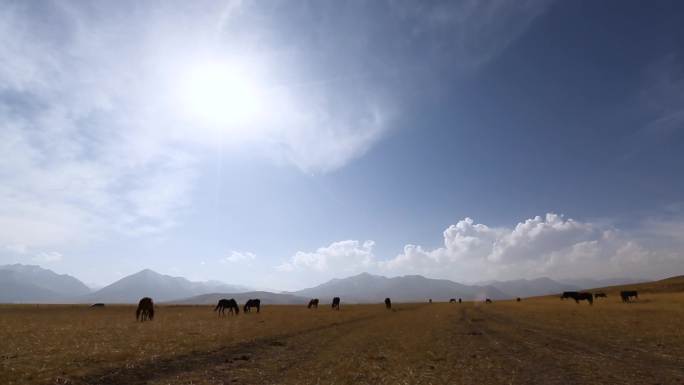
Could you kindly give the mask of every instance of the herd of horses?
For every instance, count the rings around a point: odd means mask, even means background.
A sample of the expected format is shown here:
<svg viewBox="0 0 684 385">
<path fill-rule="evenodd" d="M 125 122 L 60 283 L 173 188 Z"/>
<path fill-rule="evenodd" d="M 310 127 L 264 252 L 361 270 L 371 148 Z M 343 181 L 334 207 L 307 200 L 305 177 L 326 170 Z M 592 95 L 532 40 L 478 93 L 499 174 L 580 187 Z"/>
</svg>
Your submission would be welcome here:
<svg viewBox="0 0 684 385">
<path fill-rule="evenodd" d="M 560 299 L 574 299 L 577 304 L 585 300 L 592 306 L 594 299 L 603 298 L 607 298 L 607 294 L 602 292 L 592 293 L 588 292 L 566 291 L 561 294 Z M 139 302 L 136 312 L 136 320 L 141 321 L 153 320 L 154 316 L 154 305 L 153 300 L 149 297 L 144 297 Z M 228 299 L 224 298 L 219 300 L 214 310 L 219 316 L 225 316 L 226 310 L 229 314 L 236 315 L 240 314 L 240 307 L 235 299 Z M 243 313 L 249 313 L 254 307 L 259 314 L 261 303 L 260 299 L 248 299 L 243 307 Z M 623 302 L 629 302 L 633 299 L 638 299 L 638 292 L 635 290 L 626 290 L 620 292 L 620 296 Z M 319 298 L 313 298 L 308 303 L 307 308 L 312 309 L 317 309 L 319 304 Z M 340 310 L 340 297 L 334 297 L 332 301 L 332 310 Z M 384 302 L 387 310 L 391 310 L 392 304 L 390 298 L 385 298 Z M 462 303 L 462 299 L 451 298 L 448 303 Z M 90 307 L 104 307 L 103 303 L 97 303 Z M 487 304 L 494 303 L 490 298 L 486 298 L 484 302 Z M 515 301 L 520 302 L 521 298 L 517 297 Z M 432 298 L 427 301 L 432 304 Z"/>
<path fill-rule="evenodd" d="M 561 300 L 568 299 L 574 299 L 576 303 L 578 303 L 583 300 L 585 300 L 591 305 L 595 299 L 602 298 L 607 298 L 607 294 L 602 292 L 592 293 L 588 292 L 564 291 L 560 297 Z M 622 302 L 629 302 L 633 299 L 638 299 L 638 291 L 634 290 L 624 290 L 620 292 L 620 295 Z"/>
</svg>

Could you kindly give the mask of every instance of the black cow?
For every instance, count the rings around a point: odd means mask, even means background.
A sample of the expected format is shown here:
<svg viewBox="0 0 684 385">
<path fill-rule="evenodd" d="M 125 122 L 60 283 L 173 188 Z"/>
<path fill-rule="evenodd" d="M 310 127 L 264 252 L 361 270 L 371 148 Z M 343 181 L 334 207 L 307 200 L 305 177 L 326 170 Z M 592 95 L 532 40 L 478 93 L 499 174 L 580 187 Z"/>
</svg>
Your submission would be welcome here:
<svg viewBox="0 0 684 385">
<path fill-rule="evenodd" d="M 575 298 L 576 295 L 580 293 L 576 291 L 564 291 L 560 297 L 561 301 L 562 300 L 570 298 Z"/>
<path fill-rule="evenodd" d="M 485 302 L 486 304 L 490 304 L 494 302 L 490 299 L 488 298 L 486 298 Z"/>
<path fill-rule="evenodd" d="M 632 297 L 636 300 L 637 298 L 638 300 L 638 292 L 635 290 L 631 290 L 627 291 L 621 291 L 620 294 L 621 298 L 623 302 L 629 302 Z"/>
<path fill-rule="evenodd" d="M 307 307 L 307 308 L 311 309 L 312 308 L 318 308 L 319 300 L 318 298 L 313 298 L 315 299 L 311 299 Z"/>
<path fill-rule="evenodd" d="M 236 315 L 240 314 L 239 313 L 239 307 L 235 299 L 231 298 L 230 300 L 225 298 L 219 300 L 213 311 L 218 311 L 218 316 L 225 316 L 225 310 L 228 309 L 229 313 Z"/>
<path fill-rule="evenodd" d="M 336 310 L 340 310 L 340 298 L 338 297 L 334 297 L 332 301 L 332 309 Z"/>
<path fill-rule="evenodd" d="M 516 300 L 517 302 L 521 302 L 521 298 L 519 297 L 517 297 Z"/>
<path fill-rule="evenodd" d="M 244 312 L 247 313 L 251 312 L 251 308 L 254 307 L 256 308 L 258 314 L 260 311 L 260 299 L 249 299 L 245 304 L 243 308 Z"/>
<path fill-rule="evenodd" d="M 449 300 L 449 303 L 456 303 L 456 299 L 452 298 Z"/>
<path fill-rule="evenodd" d="M 143 297 L 139 302 L 139 304 L 136 310 L 136 320 L 140 320 L 142 322 L 148 320 L 153 320 L 154 314 L 154 305 L 152 299 L 149 297 Z"/>
<path fill-rule="evenodd" d="M 459 305 L 461 302 L 462 304 L 462 300 L 460 297 L 458 300 Z"/>
<path fill-rule="evenodd" d="M 607 298 L 607 294 L 602 292 L 597 292 L 599 293 L 594 293 L 594 297 L 595 299 L 600 298 Z"/>
<path fill-rule="evenodd" d="M 431 304 L 432 303 L 432 299 L 430 298 L 428 302 Z"/>
<path fill-rule="evenodd" d="M 384 301 L 385 304 L 387 309 L 391 309 L 391 305 L 392 306 L 390 298 L 386 298 Z"/>
<path fill-rule="evenodd" d="M 93 304 L 89 307 L 94 308 L 105 307 L 105 304 L 103 303 L 96 303 L 94 304 Z"/>
</svg>

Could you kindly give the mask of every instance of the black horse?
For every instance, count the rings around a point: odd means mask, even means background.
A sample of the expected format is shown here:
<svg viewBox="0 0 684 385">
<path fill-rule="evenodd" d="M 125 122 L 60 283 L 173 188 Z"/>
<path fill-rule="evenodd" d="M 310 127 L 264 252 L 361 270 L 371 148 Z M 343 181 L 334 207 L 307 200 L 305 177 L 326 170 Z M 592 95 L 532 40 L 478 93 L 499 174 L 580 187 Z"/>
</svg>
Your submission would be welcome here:
<svg viewBox="0 0 684 385">
<path fill-rule="evenodd" d="M 153 320 L 154 314 L 154 307 L 153 300 L 149 297 L 143 297 L 139 302 L 136 312 L 136 320 L 143 322 L 147 320 Z"/>
<path fill-rule="evenodd" d="M 635 290 L 630 290 L 628 291 L 621 291 L 620 294 L 621 298 L 623 302 L 629 302 L 632 297 L 635 299 L 638 299 L 638 292 Z"/>
<path fill-rule="evenodd" d="M 389 297 L 384 300 L 384 304 L 385 303 L 387 309 L 391 309 L 392 306 L 390 298 Z"/>
<path fill-rule="evenodd" d="M 574 299 L 575 300 L 578 305 L 580 301 L 585 300 L 591 305 L 593 305 L 593 297 L 592 293 L 586 292 L 564 292 L 562 296 L 561 295 L 561 299 L 570 298 Z"/>
<path fill-rule="evenodd" d="M 218 311 L 218 316 L 225 316 L 225 310 L 228 309 L 229 313 L 236 315 L 240 314 L 239 313 L 239 307 L 235 299 L 231 298 L 230 300 L 225 298 L 219 300 L 218 303 L 214 309 L 214 311 Z"/>
<path fill-rule="evenodd" d="M 332 309 L 336 310 L 340 310 L 340 298 L 338 297 L 334 297 L 332 303 Z"/>
<path fill-rule="evenodd" d="M 486 298 L 485 302 L 486 304 L 490 304 L 494 302 L 490 299 L 488 298 Z"/>
<path fill-rule="evenodd" d="M 255 312 L 259 313 L 260 311 L 260 299 L 249 299 L 245 304 L 243 309 L 245 313 L 247 313 L 251 312 L 251 307 L 255 307 L 257 311 Z"/>
<path fill-rule="evenodd" d="M 310 309 L 313 308 L 317 309 L 318 308 L 319 300 L 318 298 L 313 298 L 315 299 L 311 299 L 307 307 L 308 308 Z"/>
<path fill-rule="evenodd" d="M 580 292 L 574 291 L 564 291 L 560 297 L 561 301 L 562 300 L 569 298 L 573 298 Z"/>
</svg>

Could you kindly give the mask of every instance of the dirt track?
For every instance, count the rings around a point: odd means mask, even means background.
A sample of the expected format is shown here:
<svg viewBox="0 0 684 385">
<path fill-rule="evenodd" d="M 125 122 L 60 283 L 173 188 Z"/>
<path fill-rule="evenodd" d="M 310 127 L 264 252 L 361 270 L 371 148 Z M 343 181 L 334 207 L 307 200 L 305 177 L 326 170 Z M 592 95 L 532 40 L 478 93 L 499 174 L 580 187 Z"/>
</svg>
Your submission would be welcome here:
<svg viewBox="0 0 684 385">
<path fill-rule="evenodd" d="M 643 318 L 645 324 L 634 328 L 620 320 L 611 323 L 613 309 L 602 312 L 599 305 L 592 307 L 568 303 L 554 304 L 551 312 L 515 303 L 497 303 L 490 305 L 457 304 L 401 305 L 394 311 L 378 311 L 290 333 L 277 333 L 206 352 L 200 352 L 152 361 L 140 366 L 124 367 L 72 380 L 74 384 L 386 384 L 684 384 L 684 348 L 681 335 L 661 340 L 648 333 L 649 320 Z"/>
</svg>

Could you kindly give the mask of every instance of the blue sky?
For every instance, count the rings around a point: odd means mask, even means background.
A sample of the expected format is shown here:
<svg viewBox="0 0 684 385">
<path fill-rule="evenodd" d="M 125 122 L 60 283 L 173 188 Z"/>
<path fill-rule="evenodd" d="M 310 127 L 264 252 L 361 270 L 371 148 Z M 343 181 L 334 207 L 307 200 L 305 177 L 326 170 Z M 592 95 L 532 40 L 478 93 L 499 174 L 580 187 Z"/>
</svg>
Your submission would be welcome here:
<svg viewBox="0 0 684 385">
<path fill-rule="evenodd" d="M 215 279 L 262 288 L 295 289 L 363 271 L 386 275 L 420 274 L 466 282 L 548 276 L 559 278 L 626 276 L 652 278 L 684 273 L 684 29 L 681 22 L 684 6 L 675 1 L 658 3 L 573 1 L 355 2 L 45 2 L 4 1 L 0 17 L 0 262 L 38 264 L 101 285 L 144 268 L 198 280 Z"/>
</svg>

